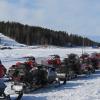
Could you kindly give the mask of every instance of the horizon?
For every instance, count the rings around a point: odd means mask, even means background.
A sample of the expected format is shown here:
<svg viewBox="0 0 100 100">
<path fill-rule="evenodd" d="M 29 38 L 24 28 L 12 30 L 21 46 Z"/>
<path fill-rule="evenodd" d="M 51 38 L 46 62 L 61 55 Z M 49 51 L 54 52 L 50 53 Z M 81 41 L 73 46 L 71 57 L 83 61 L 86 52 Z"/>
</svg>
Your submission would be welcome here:
<svg viewBox="0 0 100 100">
<path fill-rule="evenodd" d="M 94 41 L 99 42 L 100 44 L 100 27 L 99 29 L 100 23 L 100 19 L 99 21 L 100 15 L 99 11 L 100 5 L 100 1 L 98 0 L 94 1 L 86 0 L 74 0 L 76 1 L 68 0 L 61 0 L 63 1 L 57 0 L 49 0 L 51 1 L 43 0 L 8 0 L 0 0 L 0 8 L 1 6 L 0 13 L 0 21 L 10 21 L 18 22 L 23 24 L 27 24 L 32 26 L 36 26 L 50 29 L 60 31 L 64 31 L 69 33 L 70 34 L 76 34 L 78 35 L 87 37 Z"/>
</svg>

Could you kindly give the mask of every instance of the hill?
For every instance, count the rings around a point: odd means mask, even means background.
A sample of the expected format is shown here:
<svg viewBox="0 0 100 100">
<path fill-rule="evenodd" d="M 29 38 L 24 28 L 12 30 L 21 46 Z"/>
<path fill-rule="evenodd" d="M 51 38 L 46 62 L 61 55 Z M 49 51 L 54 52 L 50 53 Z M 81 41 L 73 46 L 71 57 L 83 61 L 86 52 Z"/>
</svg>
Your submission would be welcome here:
<svg viewBox="0 0 100 100">
<path fill-rule="evenodd" d="M 0 34 L 0 45 L 5 46 L 24 46 L 24 45 L 19 43 L 12 39 L 6 36 L 4 36 L 1 32 Z"/>
<path fill-rule="evenodd" d="M 83 44 L 83 37 L 77 35 L 71 34 L 65 33 L 67 32 L 60 31 L 56 31 L 40 27 L 25 25 L 15 22 L 0 22 L 0 32 L 7 36 L 8 36 L 13 39 L 20 43 L 28 45 L 50 45 L 65 46 L 82 46 Z M 84 38 L 84 45 L 87 46 L 97 45 L 98 43 L 91 40 L 87 38 Z"/>
</svg>

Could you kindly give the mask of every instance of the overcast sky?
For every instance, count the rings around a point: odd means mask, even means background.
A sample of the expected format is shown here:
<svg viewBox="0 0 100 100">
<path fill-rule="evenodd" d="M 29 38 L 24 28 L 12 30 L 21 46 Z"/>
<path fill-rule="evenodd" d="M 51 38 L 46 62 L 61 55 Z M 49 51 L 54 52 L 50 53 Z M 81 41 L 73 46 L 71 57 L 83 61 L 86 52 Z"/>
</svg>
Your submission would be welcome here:
<svg viewBox="0 0 100 100">
<path fill-rule="evenodd" d="M 39 26 L 44 27 L 55 30 L 60 30 L 65 31 L 69 33 L 77 34 L 86 36 L 90 37 L 90 38 L 100 42 L 100 0 L 0 0 L 0 21 L 14 21 L 35 26 Z"/>
</svg>

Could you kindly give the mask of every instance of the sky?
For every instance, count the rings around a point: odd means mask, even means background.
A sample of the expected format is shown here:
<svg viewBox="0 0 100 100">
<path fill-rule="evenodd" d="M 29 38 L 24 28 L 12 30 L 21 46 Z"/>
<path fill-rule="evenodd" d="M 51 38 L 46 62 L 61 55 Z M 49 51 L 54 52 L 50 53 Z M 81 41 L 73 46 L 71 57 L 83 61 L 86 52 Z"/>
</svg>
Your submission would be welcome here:
<svg viewBox="0 0 100 100">
<path fill-rule="evenodd" d="M 100 4 L 100 0 L 0 0 L 0 21 L 14 21 L 19 22 L 23 24 L 26 24 L 36 26 L 40 26 L 42 27 L 60 31 L 65 31 L 69 33 L 76 34 L 83 36 L 88 37 L 93 40 L 100 42 Z"/>
</svg>

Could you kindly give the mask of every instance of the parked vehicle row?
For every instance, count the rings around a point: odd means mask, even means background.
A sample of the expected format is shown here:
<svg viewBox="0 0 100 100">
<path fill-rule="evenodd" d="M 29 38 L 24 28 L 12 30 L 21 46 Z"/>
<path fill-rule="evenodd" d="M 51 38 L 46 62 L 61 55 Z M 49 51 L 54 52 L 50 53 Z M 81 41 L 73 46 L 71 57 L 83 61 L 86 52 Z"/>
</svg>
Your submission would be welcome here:
<svg viewBox="0 0 100 100">
<path fill-rule="evenodd" d="M 100 67 L 100 54 L 98 53 L 94 53 L 90 55 L 85 53 L 80 56 L 79 56 L 76 54 L 70 54 L 65 58 L 62 60 L 61 60 L 59 55 L 51 55 L 44 60 L 40 61 L 42 62 L 41 64 L 37 64 L 35 57 L 29 57 L 27 61 L 23 63 L 18 62 L 14 65 L 12 65 L 9 69 L 8 74 L 12 79 L 12 80 L 15 84 L 24 83 L 24 89 L 30 88 L 34 90 L 35 89 L 46 86 L 51 84 L 56 85 L 64 84 L 69 80 L 78 77 L 78 75 L 85 74 L 89 75 L 90 74 L 95 72 L 95 69 L 99 69 Z"/>
<path fill-rule="evenodd" d="M 70 54 L 62 60 L 61 59 L 59 55 L 51 55 L 44 60 L 41 61 L 41 64 L 38 64 L 35 59 L 35 57 L 31 56 L 32 57 L 27 57 L 27 59 L 24 63 L 18 62 L 14 65 L 11 66 L 8 71 L 6 70 L 4 66 L 0 67 L 2 69 L 0 69 L 2 73 L 0 73 L 0 78 L 2 78 L 6 73 L 6 76 L 10 78 L 11 82 L 13 83 L 12 85 L 12 89 L 16 91 L 15 92 L 19 94 L 18 97 L 19 98 L 23 95 L 23 91 L 25 93 L 41 88 L 43 88 L 50 85 L 55 86 L 60 86 L 62 84 L 66 84 L 67 81 L 78 77 L 78 75 L 80 75 L 84 74 L 89 75 L 95 72 L 96 69 L 100 69 L 100 53 L 93 53 L 89 55 L 89 54 L 86 53 L 79 56 L 76 54 Z M 2 95 L 2 92 L 0 92 L 0 95 Z M 4 93 L 3 95 L 5 95 Z"/>
</svg>

